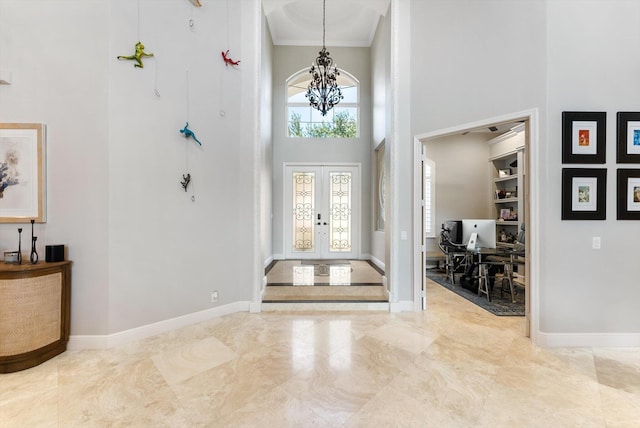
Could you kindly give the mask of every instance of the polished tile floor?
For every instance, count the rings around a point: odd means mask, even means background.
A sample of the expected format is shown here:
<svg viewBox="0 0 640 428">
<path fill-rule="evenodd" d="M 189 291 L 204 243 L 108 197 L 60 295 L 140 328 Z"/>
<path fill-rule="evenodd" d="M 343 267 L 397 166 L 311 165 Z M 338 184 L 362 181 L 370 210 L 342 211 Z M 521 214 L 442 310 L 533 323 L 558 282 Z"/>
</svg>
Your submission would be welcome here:
<svg viewBox="0 0 640 428">
<path fill-rule="evenodd" d="M 347 312 L 273 312 L 257 314 L 240 313 L 215 319 L 125 346 L 107 350 L 69 351 L 30 370 L 0 376 L 0 427 L 460 427 L 640 427 L 640 349 L 539 349 L 522 336 L 523 318 L 495 317 L 434 283 L 427 288 L 429 310 L 423 313 Z"/>
</svg>

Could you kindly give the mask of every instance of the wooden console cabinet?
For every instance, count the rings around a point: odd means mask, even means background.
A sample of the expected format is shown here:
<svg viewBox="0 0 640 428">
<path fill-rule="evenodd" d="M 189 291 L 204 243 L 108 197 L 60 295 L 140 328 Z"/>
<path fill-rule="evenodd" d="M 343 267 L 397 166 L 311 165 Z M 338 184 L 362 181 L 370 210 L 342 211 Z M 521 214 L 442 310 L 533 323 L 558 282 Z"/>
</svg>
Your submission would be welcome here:
<svg viewBox="0 0 640 428">
<path fill-rule="evenodd" d="M 0 262 L 0 373 L 8 373 L 26 369 L 37 365 L 65 351 L 69 337 L 70 323 L 71 261 L 32 264 L 27 261 L 19 265 Z"/>
</svg>

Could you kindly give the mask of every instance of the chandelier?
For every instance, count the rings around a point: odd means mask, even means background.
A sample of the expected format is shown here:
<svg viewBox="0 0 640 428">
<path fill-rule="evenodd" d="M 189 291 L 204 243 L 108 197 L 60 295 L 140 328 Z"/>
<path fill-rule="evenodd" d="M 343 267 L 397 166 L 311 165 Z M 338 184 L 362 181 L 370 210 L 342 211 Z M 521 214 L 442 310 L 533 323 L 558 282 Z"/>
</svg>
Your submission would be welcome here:
<svg viewBox="0 0 640 428">
<path fill-rule="evenodd" d="M 337 78 L 340 74 L 331 57 L 329 52 L 325 49 L 325 18 L 326 0 L 323 0 L 323 42 L 322 49 L 309 71 L 312 77 L 305 95 L 309 100 L 310 106 L 320 111 L 323 116 L 344 98 L 337 84 Z"/>
</svg>

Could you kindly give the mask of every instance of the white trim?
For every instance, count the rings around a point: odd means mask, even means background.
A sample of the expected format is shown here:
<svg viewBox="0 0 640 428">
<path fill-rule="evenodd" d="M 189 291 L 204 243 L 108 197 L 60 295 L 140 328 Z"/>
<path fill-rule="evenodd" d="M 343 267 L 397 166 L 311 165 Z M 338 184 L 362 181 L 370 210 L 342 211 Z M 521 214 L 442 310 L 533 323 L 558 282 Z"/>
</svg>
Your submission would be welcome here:
<svg viewBox="0 0 640 428">
<path fill-rule="evenodd" d="M 384 262 L 383 262 L 372 255 L 369 255 L 369 260 L 374 264 L 381 270 L 386 272 Z"/>
<path fill-rule="evenodd" d="M 274 256 L 272 255 L 265 260 L 263 266 L 265 270 L 274 260 Z"/>
<path fill-rule="evenodd" d="M 539 165 L 540 147 L 538 129 L 538 109 L 535 108 L 505 115 L 434 131 L 414 136 L 414 153 L 418 151 L 424 140 L 458 134 L 469 129 L 484 127 L 492 124 L 524 120 L 529 122 L 529 135 L 528 156 L 530 168 L 529 173 L 529 193 L 530 217 L 527 221 L 529 233 L 529 248 L 530 276 L 529 280 L 530 294 L 530 312 L 529 316 L 531 341 L 536 344 L 540 344 L 541 338 L 539 328 L 540 301 L 539 296 L 540 291 L 538 282 L 540 265 L 540 187 L 539 183 L 541 175 Z M 414 257 L 414 302 L 417 308 L 421 299 L 420 290 L 422 275 L 420 264 L 416 262 Z M 415 157 L 414 162 L 414 217 L 420 208 L 418 202 L 420 198 L 415 182 L 420 166 L 420 157 Z M 420 220 L 414 219 L 414 228 L 415 222 Z M 414 251 L 418 252 L 419 248 Z"/>
<path fill-rule="evenodd" d="M 403 300 L 405 301 L 391 302 L 389 304 L 389 312 L 393 313 L 406 312 L 415 312 L 414 302 L 410 300 Z"/>
<path fill-rule="evenodd" d="M 551 333 L 537 332 L 537 345 L 545 347 L 640 347 L 640 333 Z"/>
<path fill-rule="evenodd" d="M 165 320 L 108 335 L 71 335 L 67 346 L 70 350 L 93 349 L 105 349 L 126 344 L 160 334 L 176 330 L 183 327 L 216 318 L 239 312 L 248 312 L 252 306 L 252 302 L 240 301 Z"/>
</svg>

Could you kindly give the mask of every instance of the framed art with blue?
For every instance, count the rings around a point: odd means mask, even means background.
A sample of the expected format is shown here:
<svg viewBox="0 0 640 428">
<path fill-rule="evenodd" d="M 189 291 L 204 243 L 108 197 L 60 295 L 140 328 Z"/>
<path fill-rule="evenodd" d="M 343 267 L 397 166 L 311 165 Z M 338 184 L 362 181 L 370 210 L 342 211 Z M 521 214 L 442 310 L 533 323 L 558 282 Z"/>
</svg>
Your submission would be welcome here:
<svg viewBox="0 0 640 428">
<path fill-rule="evenodd" d="M 617 163 L 640 163 L 640 112 L 617 112 Z"/>
</svg>

